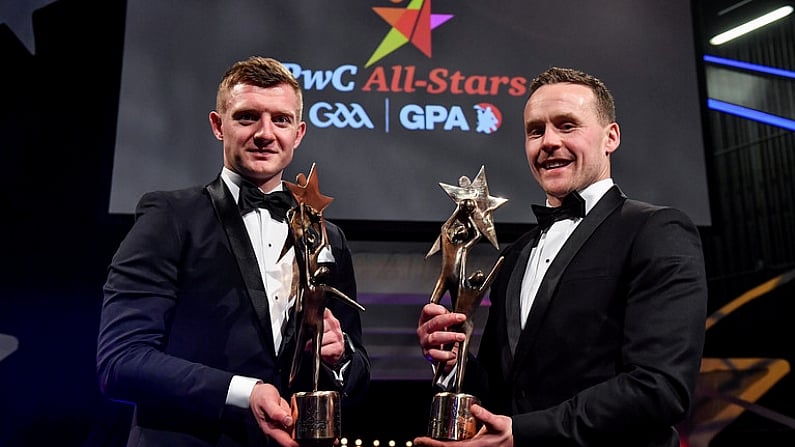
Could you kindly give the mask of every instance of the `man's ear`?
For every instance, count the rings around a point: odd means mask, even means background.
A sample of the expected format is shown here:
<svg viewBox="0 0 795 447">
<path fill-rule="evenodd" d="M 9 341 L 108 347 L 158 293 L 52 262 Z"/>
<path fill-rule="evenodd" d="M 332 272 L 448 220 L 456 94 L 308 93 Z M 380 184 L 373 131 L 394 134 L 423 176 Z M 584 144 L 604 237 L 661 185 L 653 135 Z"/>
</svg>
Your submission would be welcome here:
<svg viewBox="0 0 795 447">
<path fill-rule="evenodd" d="M 605 127 L 607 133 L 606 137 L 605 146 L 606 155 L 609 155 L 613 152 L 619 147 L 620 143 L 620 129 L 618 123 L 614 122 Z"/>
<path fill-rule="evenodd" d="M 293 149 L 296 149 L 301 143 L 306 133 L 306 122 L 302 121 L 301 121 L 298 126 L 296 132 L 296 138 L 294 144 Z"/>
<path fill-rule="evenodd" d="M 218 140 L 223 140 L 222 121 L 221 117 L 219 113 L 215 111 L 210 111 L 208 119 L 213 133 Z"/>
</svg>

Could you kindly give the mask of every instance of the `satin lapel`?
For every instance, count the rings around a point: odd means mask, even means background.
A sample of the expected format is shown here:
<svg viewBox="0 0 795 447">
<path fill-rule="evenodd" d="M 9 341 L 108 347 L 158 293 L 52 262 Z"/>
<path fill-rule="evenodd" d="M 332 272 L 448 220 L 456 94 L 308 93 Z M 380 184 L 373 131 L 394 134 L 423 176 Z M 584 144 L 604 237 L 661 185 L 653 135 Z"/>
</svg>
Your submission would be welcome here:
<svg viewBox="0 0 795 447">
<path fill-rule="evenodd" d="M 511 354 L 515 355 L 516 347 L 521 334 L 521 287 L 528 260 L 533 247 L 538 236 L 538 226 L 529 233 L 527 238 L 515 261 L 506 290 L 506 302 L 505 307 L 507 326 L 508 338 Z"/>
<path fill-rule="evenodd" d="M 597 228 L 626 198 L 616 184 L 615 184 L 599 201 L 578 226 L 565 243 L 546 272 L 535 298 L 526 325 L 519 338 L 518 348 L 515 352 L 515 360 L 514 365 L 520 364 L 527 353 L 543 323 L 544 316 L 557 288 L 558 284 L 568 265 Z"/>
<path fill-rule="evenodd" d="M 227 236 L 231 248 L 237 262 L 250 299 L 261 326 L 265 347 L 274 355 L 273 337 L 271 327 L 267 296 L 259 269 L 257 260 L 237 205 L 220 177 L 206 187 L 211 199 L 216 213 Z"/>
</svg>

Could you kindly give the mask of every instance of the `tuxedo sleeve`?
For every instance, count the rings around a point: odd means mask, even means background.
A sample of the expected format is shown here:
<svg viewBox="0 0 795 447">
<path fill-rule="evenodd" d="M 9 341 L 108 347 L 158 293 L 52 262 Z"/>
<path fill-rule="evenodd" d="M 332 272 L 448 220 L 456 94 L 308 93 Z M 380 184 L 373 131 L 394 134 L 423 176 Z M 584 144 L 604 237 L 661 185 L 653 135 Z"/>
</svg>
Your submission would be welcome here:
<svg viewBox="0 0 795 447">
<path fill-rule="evenodd" d="M 97 352 L 97 370 L 100 389 L 107 396 L 113 399 L 127 401 L 181 414 L 211 419 L 221 418 L 232 373 L 166 354 L 170 321 L 177 305 L 181 258 L 185 243 L 184 232 L 168 196 L 161 193 L 149 193 L 142 197 L 136 209 L 136 221 L 112 258 L 104 288 L 104 298 L 101 311 Z"/>
</svg>

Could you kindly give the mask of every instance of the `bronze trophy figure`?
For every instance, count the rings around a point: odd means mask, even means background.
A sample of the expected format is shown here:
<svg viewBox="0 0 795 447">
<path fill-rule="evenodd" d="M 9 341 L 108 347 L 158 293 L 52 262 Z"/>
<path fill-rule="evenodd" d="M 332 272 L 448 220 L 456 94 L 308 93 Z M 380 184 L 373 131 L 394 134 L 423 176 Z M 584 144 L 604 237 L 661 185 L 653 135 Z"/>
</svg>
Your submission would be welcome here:
<svg viewBox="0 0 795 447">
<path fill-rule="evenodd" d="M 296 297 L 292 319 L 296 327 L 296 342 L 289 380 L 291 387 L 301 366 L 302 352 L 311 339 L 313 346 L 313 391 L 294 393 L 291 399 L 291 409 L 294 422 L 293 438 L 303 445 L 318 446 L 331 446 L 341 434 L 341 411 L 339 393 L 335 391 L 318 391 L 321 362 L 321 344 L 324 327 L 323 317 L 328 296 L 332 295 L 363 312 L 364 307 L 337 289 L 324 283 L 330 267 L 323 265 L 325 251 L 330 251 L 323 212 L 333 199 L 320 193 L 315 165 L 313 164 L 308 177 L 301 173 L 297 175 L 297 184 L 284 182 L 296 200 L 297 206 L 288 211 L 289 236 L 284 251 L 292 247 L 296 250 L 291 294 Z"/>
<path fill-rule="evenodd" d="M 453 311 L 465 314 L 468 319 L 458 327 L 450 329 L 465 333 L 465 339 L 462 343 L 444 348 L 457 350 L 456 366 L 446 373 L 444 365 L 437 363 L 434 368 L 434 385 L 442 387 L 445 391 L 436 394 L 433 399 L 428 434 L 432 438 L 446 440 L 460 440 L 472 438 L 476 432 L 476 423 L 470 412 L 471 403 L 480 403 L 477 397 L 461 392 L 469 348 L 475 324 L 470 316 L 476 311 L 502 264 L 503 258 L 498 259 L 487 276 L 481 269 L 467 274 L 467 257 L 472 247 L 485 236 L 495 248 L 499 249 L 491 213 L 508 200 L 490 196 L 483 165 L 474 180 L 464 176 L 460 177 L 458 186 L 439 184 L 456 203 L 456 207 L 449 219 L 442 225 L 440 234 L 425 259 L 441 249 L 442 253 L 441 269 L 430 298 L 431 303 L 439 304 L 445 293 L 449 293 Z"/>
</svg>

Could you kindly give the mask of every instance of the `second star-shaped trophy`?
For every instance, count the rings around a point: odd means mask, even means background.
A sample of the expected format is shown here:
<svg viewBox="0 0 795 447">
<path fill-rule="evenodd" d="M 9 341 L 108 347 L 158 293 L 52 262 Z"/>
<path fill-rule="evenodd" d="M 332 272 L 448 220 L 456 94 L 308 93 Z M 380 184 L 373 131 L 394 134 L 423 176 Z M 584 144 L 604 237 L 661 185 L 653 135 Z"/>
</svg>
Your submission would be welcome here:
<svg viewBox="0 0 795 447">
<path fill-rule="evenodd" d="M 320 194 L 315 166 L 313 163 L 308 177 L 301 173 L 297 175 L 297 183 L 284 182 L 296 200 L 297 206 L 288 211 L 289 236 L 284 250 L 294 247 L 295 254 L 291 295 L 297 297 L 293 310 L 292 320 L 296 327 L 296 343 L 289 379 L 291 387 L 301 366 L 304 348 L 310 340 L 314 349 L 312 358 L 313 390 L 294 393 L 291 399 L 291 410 L 294 423 L 293 436 L 300 444 L 308 446 L 332 446 L 341 435 L 341 410 L 339 393 L 335 391 L 323 391 L 318 389 L 321 360 L 321 345 L 324 328 L 324 313 L 328 297 L 333 296 L 363 312 L 365 308 L 339 290 L 325 283 L 329 272 L 328 262 L 333 262 L 323 212 L 334 199 Z"/>
<path fill-rule="evenodd" d="M 449 293 L 452 311 L 465 314 L 468 319 L 458 327 L 449 329 L 465 333 L 465 341 L 444 348 L 457 350 L 456 365 L 447 372 L 444 364 L 436 363 L 433 384 L 445 390 L 433 397 L 427 436 L 442 440 L 464 440 L 475 436 L 477 424 L 469 409 L 472 404 L 481 402 L 476 396 L 461 392 L 468 354 L 474 326 L 471 316 L 476 310 L 502 264 L 503 258 L 499 257 L 487 276 L 481 269 L 467 274 L 467 258 L 471 249 L 484 236 L 495 248 L 499 248 L 491 212 L 504 204 L 507 199 L 490 196 L 483 165 L 473 181 L 466 176 L 459 177 L 459 186 L 439 184 L 455 202 L 456 207 L 451 216 L 442 226 L 440 234 L 425 258 L 440 250 L 442 254 L 441 270 L 430 297 L 430 303 L 439 304 L 446 293 Z"/>
</svg>

